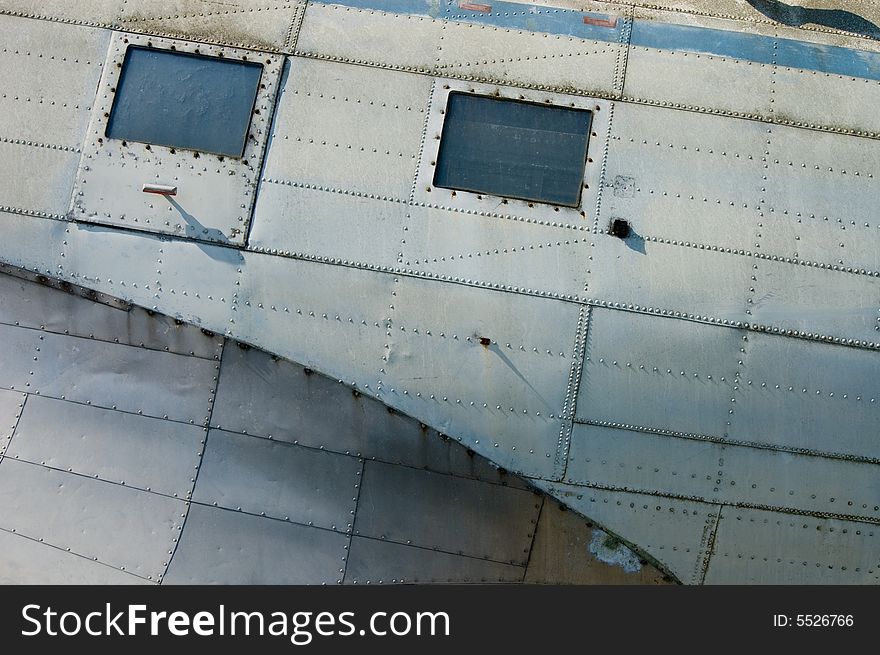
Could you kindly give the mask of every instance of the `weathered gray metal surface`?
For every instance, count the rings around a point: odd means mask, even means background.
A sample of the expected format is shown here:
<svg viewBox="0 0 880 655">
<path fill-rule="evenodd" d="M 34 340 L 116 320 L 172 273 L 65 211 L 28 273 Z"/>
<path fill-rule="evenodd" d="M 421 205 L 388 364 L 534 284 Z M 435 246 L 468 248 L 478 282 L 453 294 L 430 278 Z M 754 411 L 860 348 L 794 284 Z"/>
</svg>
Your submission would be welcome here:
<svg viewBox="0 0 880 655">
<path fill-rule="evenodd" d="M 877 557 L 880 534 L 876 525 L 725 507 L 718 526 L 713 555 L 705 580 L 710 584 L 772 584 L 776 583 L 825 584 L 876 584 L 880 579 Z"/>
<path fill-rule="evenodd" d="M 148 580 L 128 573 L 85 557 L 22 535 L 0 530 L 0 552 L 2 552 L 2 565 L 0 565 L 0 584 L 65 584 L 98 585 L 107 584 L 128 585 L 151 584 Z"/>
<path fill-rule="evenodd" d="M 538 516 L 539 499 L 533 492 L 509 488 L 451 476 L 368 461 L 364 469 L 358 512 L 354 529 L 355 534 L 452 553 L 522 565 L 526 562 Z M 486 527 L 484 517 L 488 515 L 508 516 L 511 523 L 519 526 L 519 532 L 499 531 L 505 520 Z M 477 524 L 489 529 L 475 530 Z"/>
<path fill-rule="evenodd" d="M 670 458 L 680 447 L 697 448 L 708 463 L 723 448 L 735 453 L 728 466 L 756 474 L 755 489 L 738 484 L 715 493 L 670 480 L 609 476 L 617 499 L 642 482 L 654 493 L 716 498 L 720 504 L 769 504 L 786 512 L 856 514 L 872 525 L 873 415 L 861 405 L 851 414 L 836 390 L 852 356 L 859 386 L 871 388 L 878 344 L 880 285 L 872 267 L 875 237 L 869 198 L 876 161 L 876 126 L 869 115 L 827 112 L 812 121 L 790 108 L 803 94 L 789 79 L 809 78 L 815 95 L 830 105 L 870 103 L 878 74 L 870 67 L 874 53 L 822 49 L 843 43 L 837 35 L 810 33 L 818 50 L 787 29 L 673 12 L 636 11 L 637 25 L 622 16 L 619 37 L 612 74 L 603 65 L 589 72 L 612 86 L 570 88 L 578 97 L 554 94 L 550 102 L 593 102 L 583 95 L 608 97 L 605 130 L 597 133 L 595 200 L 586 216 L 550 218 L 546 206 L 500 212 L 463 196 L 455 213 L 422 183 L 443 115 L 433 112 L 447 82 L 411 71 L 430 72 L 464 40 L 445 36 L 493 33 L 492 56 L 473 61 L 492 76 L 491 84 L 449 82 L 491 94 L 499 82 L 538 96 L 549 95 L 528 74 L 554 88 L 566 68 L 556 61 L 503 62 L 505 50 L 530 41 L 569 41 L 530 34 L 500 16 L 425 16 L 313 4 L 297 43 L 307 58 L 293 58 L 278 116 L 264 184 L 273 186 L 255 220 L 255 241 L 247 251 L 56 220 L 70 181 L 71 164 L 34 160 L 19 169 L 34 179 L 36 168 L 56 186 L 0 189 L 4 229 L 0 260 L 75 282 L 291 357 L 425 421 L 512 471 L 524 471 L 545 488 L 564 477 L 573 417 L 606 409 L 601 395 L 578 399 L 584 343 L 590 336 L 590 311 L 614 311 L 620 324 L 650 322 L 651 347 L 630 346 L 643 359 L 670 359 L 658 344 L 680 344 L 674 361 L 736 370 L 727 418 L 716 419 L 713 393 L 680 418 L 655 401 L 622 418 L 586 419 L 647 429 L 631 438 L 655 442 Z M 633 519 L 624 507 L 603 503 L 599 524 L 648 550 L 686 582 L 702 581 L 718 506 L 664 498 L 658 506 L 680 510 L 673 530 L 652 512 Z M 764 331 L 788 342 L 810 366 L 828 368 L 815 387 L 823 407 L 786 400 L 771 421 L 765 399 L 748 390 L 751 371 L 777 372 L 793 351 L 763 345 Z M 542 235 L 505 253 L 501 231 L 463 230 L 457 261 L 437 248 L 457 244 L 453 229 L 469 217 L 478 225 L 517 220 Z M 696 383 L 632 387 L 618 374 L 608 376 L 604 392 L 661 394 L 678 403 Z M 358 237 L 345 228 L 345 214 L 360 210 L 354 198 L 372 201 L 361 226 L 364 246 L 333 244 Z M 690 327 L 708 344 L 746 337 L 731 360 L 684 338 Z M 829 488 L 812 489 L 786 476 L 789 461 Z M 624 241 L 605 233 L 614 218 L 630 220 L 635 234 Z M 284 215 L 309 195 L 308 219 L 288 226 Z M 512 257 L 506 266 L 469 264 L 495 250 Z M 743 57 L 711 54 L 715 37 L 734 44 Z M 556 486 L 553 493 L 570 500 L 596 491 Z M 436 234 L 451 214 L 445 239 L 413 234 L 433 223 Z M 813 412 L 829 412 L 826 424 L 799 429 Z M 796 506 L 775 502 L 772 489 L 795 492 Z M 385 116 L 375 102 L 412 108 Z M 789 71 L 776 60 L 780 53 L 804 67 Z M 726 440 L 779 448 L 779 454 L 760 447 L 719 445 Z M 867 78 L 824 73 L 840 65 Z M 560 229 L 591 238 L 565 244 Z M 645 52 L 646 33 L 667 39 Z M 775 536 L 767 530 L 755 534 L 772 550 Z M 351 89 L 367 89 L 353 113 Z M 813 375 L 808 368 L 786 372 L 799 380 Z M 351 26 L 350 39 L 327 37 Z M 321 203 L 321 193 L 347 201 Z M 839 369 L 827 361 L 843 350 Z"/>
<path fill-rule="evenodd" d="M 190 507 L 185 530 L 164 581 L 171 584 L 334 584 L 341 579 L 344 571 L 348 540 L 346 535 L 335 532 L 223 509 L 194 504 Z"/>
<path fill-rule="evenodd" d="M 27 409 L 19 420 L 14 439 L 6 452 L 6 457 L 25 461 L 179 498 L 188 498 L 204 445 L 205 429 L 201 427 L 126 413 L 33 395 L 29 400 Z"/>
<path fill-rule="evenodd" d="M 587 335 L 585 361 L 577 402 L 577 421 L 622 424 L 674 431 L 719 435 L 725 433 L 735 386 L 743 332 L 687 321 L 670 321 L 665 318 L 597 308 L 592 311 Z"/>
<path fill-rule="evenodd" d="M 400 199 L 408 197 L 418 157 L 425 110 L 431 87 L 431 80 L 423 76 L 296 57 L 288 59 L 263 176 L 276 180 L 291 181 L 315 187 Z"/>
<path fill-rule="evenodd" d="M 92 114 L 73 197 L 71 215 L 78 220 L 189 237 L 198 240 L 243 245 L 247 233 L 257 182 L 259 166 L 267 140 L 282 59 L 276 56 L 235 49 L 116 32 L 113 36 L 97 92 L 96 109 Z M 133 46 L 186 53 L 244 61 L 258 60 L 262 68 L 253 114 L 247 112 L 250 120 L 242 157 L 230 157 L 163 145 L 153 145 L 111 137 L 111 118 L 128 48 Z M 175 197 L 143 193 L 142 188 L 146 182 L 179 187 Z"/>
<path fill-rule="evenodd" d="M 408 546 L 378 539 L 355 536 L 351 541 L 344 582 L 348 584 L 380 584 L 403 583 L 411 584 L 472 582 L 479 583 L 518 583 L 522 581 L 524 568 L 516 565 L 436 551 L 429 548 Z"/>
<path fill-rule="evenodd" d="M 223 508 L 340 531 L 351 528 L 363 463 L 356 458 L 219 430 L 211 430 L 193 496 L 194 501 Z"/>
<path fill-rule="evenodd" d="M 0 325 L 0 337 L 9 347 L 29 356 L 11 359 L 0 371 L 0 386 L 107 408 L 198 424 L 206 423 L 218 363 L 214 361 L 81 338 L 74 338 L 30 329 L 26 330 L 6 325 Z"/>
<path fill-rule="evenodd" d="M 4 457 L 0 465 L 0 501 L 4 507 L 0 528 L 59 547 L 154 581 L 160 580 L 179 534 L 185 509 L 184 501 L 127 487 Z"/>
</svg>

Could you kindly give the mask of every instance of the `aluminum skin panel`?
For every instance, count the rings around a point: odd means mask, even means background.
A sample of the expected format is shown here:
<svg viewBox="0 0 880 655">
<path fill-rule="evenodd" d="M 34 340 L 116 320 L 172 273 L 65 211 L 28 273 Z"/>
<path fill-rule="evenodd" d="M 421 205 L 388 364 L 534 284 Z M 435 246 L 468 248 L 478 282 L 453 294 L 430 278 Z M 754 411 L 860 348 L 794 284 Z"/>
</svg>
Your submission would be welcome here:
<svg viewBox="0 0 880 655">
<path fill-rule="evenodd" d="M 411 207 L 409 223 L 403 229 L 403 264 L 407 269 L 422 272 L 448 280 L 457 280 L 480 286 L 524 289 L 545 295 L 583 296 L 591 274 L 589 258 L 593 236 L 586 227 L 576 228 L 538 224 L 508 216 L 484 214 L 430 207 Z"/>
<path fill-rule="evenodd" d="M 773 88 L 774 116 L 787 123 L 803 126 L 821 126 L 834 131 L 877 134 L 880 130 L 880 119 L 872 109 L 880 100 L 880 83 L 875 79 L 867 79 L 825 72 L 776 66 L 773 75 Z M 828 113 L 828 107 L 834 107 L 833 112 Z"/>
<path fill-rule="evenodd" d="M 0 144 L 0 209 L 61 219 L 67 212 L 79 157 L 77 150 L 59 147 L 32 145 L 22 142 L 17 143 L 3 140 Z"/>
<path fill-rule="evenodd" d="M 657 237 L 662 239 L 754 251 L 757 237 L 762 186 L 766 185 L 767 126 L 756 122 L 627 103 L 616 103 L 602 201 L 603 220 L 598 227 L 604 231 L 614 218 L 628 220 L 635 238 Z"/>
<path fill-rule="evenodd" d="M 212 359 L 219 356 L 222 339 L 209 337 L 193 326 L 177 322 L 170 318 L 135 307 L 125 310 L 97 303 L 88 303 L 89 311 L 83 311 L 83 298 L 70 293 L 61 293 L 55 288 L 9 275 L 0 275 L 0 323 L 12 324 L 54 332 L 177 353 Z"/>
<path fill-rule="evenodd" d="M 0 339 L 12 349 L 32 354 L 28 358 L 16 357 L 0 370 L 0 386 L 82 403 L 190 423 L 201 424 L 206 422 L 218 364 L 213 361 L 140 348 L 42 332 L 35 330 L 0 325 Z"/>
<path fill-rule="evenodd" d="M 47 18 L 89 25 L 113 26 L 116 18 L 127 0 L 80 0 L 74 4 L 67 0 L 41 0 L 37 2 L 33 0 L 4 0 L 3 6 L 0 13 L 7 13 L 32 17 Z"/>
<path fill-rule="evenodd" d="M 877 565 L 878 540 L 880 536 L 877 526 L 833 519 L 819 519 L 758 510 L 725 508 L 720 520 L 712 556 L 705 581 L 709 584 L 876 584 L 880 581 L 880 570 Z"/>
<path fill-rule="evenodd" d="M 4 139 L 17 139 L 36 146 L 78 151 L 84 135 L 110 38 L 110 31 L 39 20 L 5 17 L 0 22 L 0 42 L 4 43 L 0 56 L 0 114 L 3 118 L 0 134 Z"/>
<path fill-rule="evenodd" d="M 3 231 L 4 238 L 0 240 L 0 256 L 6 264 L 60 278 L 59 265 L 60 244 L 63 240 L 68 223 L 57 220 L 43 220 L 37 217 L 11 213 L 0 209 L 0 227 Z"/>
<path fill-rule="evenodd" d="M 611 96 L 618 91 L 616 82 L 618 68 L 626 46 L 619 42 L 582 39 L 567 35 L 544 33 L 475 23 L 449 22 L 443 25 L 439 42 L 436 70 L 439 75 L 523 86 L 569 91 L 583 95 Z"/>
<path fill-rule="evenodd" d="M 541 482 L 536 485 L 545 490 L 570 508 L 602 526 L 630 544 L 635 544 L 684 584 L 698 584 L 702 582 L 710 541 L 717 523 L 719 506 L 683 500 L 666 498 L 643 494 Z"/>
<path fill-rule="evenodd" d="M 239 511 L 341 531 L 351 528 L 362 464 L 356 458 L 213 429 L 209 435 L 193 497 L 193 501 Z"/>
<path fill-rule="evenodd" d="M 515 484 L 513 477 L 503 475 L 482 458 L 474 456 L 454 441 L 441 439 L 435 430 L 397 412 L 389 412 L 385 405 L 321 375 L 306 372 L 303 367 L 254 349 L 245 349 L 231 345 L 224 350 L 219 385 L 212 415 L 212 426 L 241 433 L 274 439 L 335 452 L 495 482 Z"/>
<path fill-rule="evenodd" d="M 766 207 L 760 245 L 766 252 L 805 261 L 875 272 L 880 271 L 880 225 L 876 218 L 876 178 L 880 176 L 880 141 L 777 126 L 768 137 L 769 167 L 762 197 Z"/>
<path fill-rule="evenodd" d="M 582 516 L 551 500 L 545 499 L 523 582 L 531 584 L 662 584 L 668 581 L 666 577 L 643 561 L 618 540 L 586 521 Z"/>
<path fill-rule="evenodd" d="M 20 417 L 22 408 L 25 402 L 26 394 L 18 392 L 11 391 L 4 389 L 0 389 L 0 457 L 2 457 L 12 437 L 17 424 Z"/>
<path fill-rule="evenodd" d="M 830 272 L 816 266 L 794 265 L 780 261 L 760 260 L 754 262 L 754 282 L 749 300 L 750 321 L 782 330 L 814 335 L 823 338 L 830 337 L 839 342 L 856 343 L 863 346 L 880 342 L 877 319 L 880 305 L 880 278 L 843 272 Z"/>
<path fill-rule="evenodd" d="M 246 253 L 239 296 L 230 325 L 233 334 L 242 341 L 264 347 L 278 354 L 362 388 L 373 388 L 384 339 L 384 319 L 393 284 L 392 276 L 341 266 L 334 266 L 255 253 Z"/>
<path fill-rule="evenodd" d="M 382 200 L 369 195 L 331 192 L 264 177 L 257 198 L 252 231 L 248 243 L 251 248 L 289 253 L 308 258 L 330 258 L 340 261 L 375 265 L 396 266 L 399 262 L 410 208 L 402 202 Z"/>
<path fill-rule="evenodd" d="M 296 57 L 288 60 L 283 80 L 263 176 L 312 186 L 403 199 L 409 195 L 421 145 L 425 109 L 433 82 L 427 77 L 392 71 Z"/>
<path fill-rule="evenodd" d="M 427 71 L 433 70 L 437 60 L 437 54 L 445 23 L 441 20 L 419 15 L 404 15 L 309 1 L 296 42 L 296 55 L 384 66 L 391 68 Z"/>
<path fill-rule="evenodd" d="M 445 432 L 460 437 L 465 444 L 511 472 L 542 477 L 554 476 L 564 425 L 562 415 L 568 391 L 581 360 L 576 357 L 580 309 L 578 305 L 454 284 L 444 284 L 400 276 L 396 279 L 380 366 L 381 400 Z"/>
<path fill-rule="evenodd" d="M 520 583 L 525 569 L 519 566 L 440 552 L 425 548 L 410 546 L 364 537 L 353 537 L 349 553 L 344 582 L 348 584 L 395 584 L 478 583 Z"/>
<path fill-rule="evenodd" d="M 179 546 L 174 554 L 164 581 L 168 584 L 328 584 L 340 582 L 343 574 L 349 537 L 344 534 L 226 510 L 194 504 L 190 508 Z"/>
<path fill-rule="evenodd" d="M 880 515 L 877 499 L 878 481 L 876 464 L 839 460 L 749 447 L 722 445 L 710 442 L 593 426 L 574 425 L 566 482 L 665 494 L 709 502 L 744 503 L 769 507 L 784 507 L 806 512 L 819 512 L 877 520 Z"/>
<path fill-rule="evenodd" d="M 763 442 L 796 449 L 880 460 L 880 440 L 877 435 L 877 427 L 880 423 L 880 356 L 840 346 L 790 339 L 775 335 L 749 334 L 728 434 L 733 439 Z"/>
<path fill-rule="evenodd" d="M 200 427 L 31 395 L 6 456 L 115 483 L 186 499 L 192 488 L 206 432 Z"/>
<path fill-rule="evenodd" d="M 178 534 L 185 509 L 184 501 L 43 467 L 6 458 L 0 464 L 0 501 L 5 510 L 0 518 L 0 528 L 56 546 L 154 581 L 161 579 Z"/>
<path fill-rule="evenodd" d="M 664 107 L 689 108 L 755 117 L 770 114 L 772 105 L 770 101 L 773 88 L 773 69 L 771 65 L 706 54 L 632 45 L 628 53 L 623 97 Z M 638 22 L 633 26 L 633 41 L 637 40 Z"/>
<path fill-rule="evenodd" d="M 0 550 L 3 554 L 0 564 L 0 584 L 6 585 L 19 584 L 45 585 L 52 584 L 107 585 L 138 585 L 149 584 L 149 581 L 87 558 L 18 534 L 0 530 Z"/>
<path fill-rule="evenodd" d="M 271 51 L 286 51 L 295 38 L 295 32 L 306 2 L 285 0 L 280 2 L 245 0 L 225 1 L 221 4 L 207 3 L 200 0 L 140 0 L 136 3 L 126 2 L 119 14 L 118 26 L 125 30 L 227 45 Z"/>
<path fill-rule="evenodd" d="M 243 50 L 122 33 L 114 33 L 92 116 L 77 177 L 71 216 L 76 219 L 146 231 L 166 233 L 204 241 L 244 245 L 258 179 L 258 171 L 268 135 L 282 61 L 282 57 Z M 153 145 L 109 137 L 111 113 L 118 102 L 116 91 L 125 80 L 120 78 L 129 47 L 140 47 L 194 54 L 253 62 L 258 57 L 263 69 L 242 157 L 229 157 L 162 145 Z M 146 183 L 178 187 L 175 196 L 142 192 Z"/>
<path fill-rule="evenodd" d="M 585 366 L 581 378 L 576 412 L 577 420 L 631 425 L 662 430 L 719 435 L 725 433 L 735 386 L 744 333 L 739 330 L 656 316 L 598 308 L 592 311 L 587 337 Z"/>
<path fill-rule="evenodd" d="M 525 565 L 538 518 L 540 500 L 533 492 L 370 461 L 365 464 L 354 534 L 457 554 L 513 564 Z"/>
<path fill-rule="evenodd" d="M 668 316 L 694 318 L 698 320 L 734 325 L 748 321 L 746 297 L 753 266 L 752 258 L 724 252 L 720 245 L 717 250 L 684 247 L 651 240 L 643 240 L 632 234 L 625 241 L 609 235 L 597 234 L 595 238 L 595 245 L 591 267 L 590 293 L 592 298 L 613 308 L 632 309 Z"/>
</svg>

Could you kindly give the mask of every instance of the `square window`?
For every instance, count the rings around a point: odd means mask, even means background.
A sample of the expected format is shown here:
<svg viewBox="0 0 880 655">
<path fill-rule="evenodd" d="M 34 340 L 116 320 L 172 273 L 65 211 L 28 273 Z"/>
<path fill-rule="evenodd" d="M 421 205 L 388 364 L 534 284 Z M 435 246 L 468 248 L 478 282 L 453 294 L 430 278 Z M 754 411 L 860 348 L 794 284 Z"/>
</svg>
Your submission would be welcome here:
<svg viewBox="0 0 880 655">
<path fill-rule="evenodd" d="M 573 207 L 579 206 L 583 183 L 592 116 L 589 110 L 473 95 L 459 92 L 450 92 L 448 100 L 434 179 L 434 186 Z"/>
<path fill-rule="evenodd" d="M 262 72 L 262 65 L 253 62 L 133 46 L 127 50 L 105 135 L 111 138 L 194 150 L 238 158 L 243 154 Z"/>
</svg>

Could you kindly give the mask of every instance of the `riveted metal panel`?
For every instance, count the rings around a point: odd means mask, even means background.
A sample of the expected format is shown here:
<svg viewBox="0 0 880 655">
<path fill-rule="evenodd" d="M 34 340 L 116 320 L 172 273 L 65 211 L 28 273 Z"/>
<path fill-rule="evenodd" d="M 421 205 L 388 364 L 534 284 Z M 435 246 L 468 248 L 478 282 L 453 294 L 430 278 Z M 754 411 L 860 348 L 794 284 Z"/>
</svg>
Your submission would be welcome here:
<svg viewBox="0 0 880 655">
<path fill-rule="evenodd" d="M 768 115 L 771 110 L 770 100 L 773 87 L 772 65 L 695 52 L 688 52 L 637 45 L 641 20 L 633 25 L 633 44 L 628 51 L 624 91 L 625 97 L 667 107 L 695 108 L 712 111 L 730 112 L 746 116 Z"/>
<path fill-rule="evenodd" d="M 282 61 L 282 57 L 243 50 L 122 33 L 114 33 L 98 92 L 78 173 L 72 212 L 74 218 L 104 224 L 184 236 L 198 240 L 243 245 L 246 236 L 258 177 L 258 171 L 266 143 Z M 244 152 L 241 157 L 226 157 L 160 145 L 152 145 L 111 138 L 108 123 L 128 48 L 137 46 L 194 54 L 260 62 L 263 68 Z M 143 193 L 145 183 L 168 185 L 179 188 L 175 196 Z"/>
<path fill-rule="evenodd" d="M 58 256 L 61 250 L 60 245 L 68 225 L 65 221 L 53 220 L 46 220 L 33 216 L 20 215 L 0 210 L 0 227 L 5 238 L 0 239 L 0 254 L 4 263 L 14 266 L 51 275 L 60 276 L 58 269 Z"/>
<path fill-rule="evenodd" d="M 193 497 L 194 501 L 265 516 L 342 531 L 351 527 L 362 465 L 356 458 L 218 430 L 211 430 Z"/>
<path fill-rule="evenodd" d="M 110 38 L 110 31 L 38 20 L 4 17 L 0 22 L 0 40 L 4 45 L 0 54 L 0 114 L 3 118 L 0 137 L 42 144 L 46 147 L 78 152 L 87 126 L 91 106 Z"/>
<path fill-rule="evenodd" d="M 599 209 L 600 189 L 602 185 L 602 164 L 606 153 L 611 127 L 614 104 L 606 100 L 527 89 L 438 78 L 434 83 L 430 98 L 429 109 L 424 128 L 424 141 L 420 154 L 418 172 L 412 187 L 411 204 L 428 207 L 443 208 L 478 216 L 511 217 L 531 223 L 553 226 L 564 225 L 579 228 L 591 226 Z M 591 127 L 579 206 L 569 207 L 433 186 L 434 182 L 449 96 L 459 92 L 503 99 L 518 100 L 561 107 L 583 109 L 591 112 Z"/>
<path fill-rule="evenodd" d="M 67 0 L 42 0 L 38 3 L 33 0 L 5 0 L 0 12 L 37 18 L 61 20 L 90 25 L 112 26 L 126 0 L 81 0 L 73 4 Z"/>
<path fill-rule="evenodd" d="M 824 126 L 833 130 L 875 133 L 880 132 L 880 119 L 872 109 L 880 100 L 880 81 L 847 76 L 834 73 L 777 66 L 774 70 L 773 81 L 774 115 L 784 121 L 803 126 Z M 828 107 L 834 107 L 833 113 L 828 111 Z"/>
<path fill-rule="evenodd" d="M 3 455 L 12 437 L 18 421 L 20 417 L 22 408 L 26 398 L 26 394 L 3 389 L 0 389 L 0 456 Z"/>
<path fill-rule="evenodd" d="M 576 414 L 579 420 L 629 425 L 667 430 L 719 435 L 725 431 L 742 347 L 742 331 L 663 317 L 597 308 L 592 313 L 587 337 L 586 360 L 579 390 Z"/>
<path fill-rule="evenodd" d="M 375 265 L 395 266 L 399 262 L 409 207 L 401 201 L 387 201 L 361 194 L 336 193 L 305 187 L 286 181 L 263 178 L 257 199 L 253 226 L 248 243 L 249 247 L 287 252 L 308 257 L 328 257 L 342 261 L 367 263 Z"/>
<path fill-rule="evenodd" d="M 741 446 L 722 445 L 713 442 L 576 424 L 573 430 L 566 482 L 661 493 L 713 502 L 757 504 L 770 507 L 788 507 L 804 511 L 856 515 L 876 519 L 880 514 L 876 508 L 876 465 Z"/>
<path fill-rule="evenodd" d="M 548 499 L 544 503 L 530 555 L 524 582 L 535 584 L 662 584 L 665 576 L 654 567 L 646 563 L 615 538 L 595 527 L 576 512 L 568 511 L 566 507 Z"/>
<path fill-rule="evenodd" d="M 762 334 L 749 334 L 729 433 L 732 438 L 762 442 L 780 446 L 853 456 L 880 459 L 880 441 L 875 437 L 880 421 L 880 356 L 850 348 Z"/>
<path fill-rule="evenodd" d="M 183 498 L 188 496 L 192 488 L 205 436 L 204 428 L 31 395 L 6 456 L 142 489 Z"/>
<path fill-rule="evenodd" d="M 576 228 L 540 224 L 504 215 L 487 215 L 434 207 L 412 207 L 410 220 L 403 233 L 403 265 L 409 269 L 447 278 L 466 280 L 477 285 L 514 287 L 567 296 L 583 296 L 590 276 L 589 259 L 593 237 L 586 227 Z"/>
<path fill-rule="evenodd" d="M 379 584 L 400 583 L 415 584 L 438 583 L 517 583 L 522 581 L 524 569 L 520 566 L 451 554 L 420 547 L 409 546 L 370 538 L 353 537 L 344 579 L 346 584 Z"/>
<path fill-rule="evenodd" d="M 707 584 L 875 584 L 880 580 L 877 557 L 880 532 L 877 526 L 834 519 L 820 519 L 766 511 L 725 507 L 719 524 L 712 557 L 709 563 L 706 579 Z"/>
<path fill-rule="evenodd" d="M 126 310 L 90 301 L 82 297 L 47 286 L 7 275 L 0 275 L 0 322 L 95 339 L 191 355 L 211 359 L 219 355 L 221 339 L 209 337 L 193 326 L 176 322 L 168 317 L 135 307 Z"/>
<path fill-rule="evenodd" d="M 761 233 L 761 246 L 766 252 L 805 261 L 875 272 L 880 271 L 880 224 L 876 219 L 876 177 L 880 176 L 880 142 L 830 133 L 775 126 L 767 136 L 770 166 L 763 186 L 766 191 L 762 200 L 766 205 Z"/>
<path fill-rule="evenodd" d="M 61 548 L 50 546 L 35 539 L 0 530 L 0 551 L 3 555 L 0 565 L 0 584 L 34 584 L 127 585 L 150 584 L 143 578 L 135 576 L 85 557 L 76 555 Z"/>
<path fill-rule="evenodd" d="M 441 439 L 435 430 L 397 412 L 389 412 L 385 405 L 342 384 L 321 375 L 308 373 L 300 366 L 258 350 L 229 347 L 224 351 L 221 375 L 212 417 L 214 427 L 320 448 L 326 450 L 501 483 L 517 484 L 514 478 L 502 474 L 482 458 L 474 456 L 454 441 Z"/>
<path fill-rule="evenodd" d="M 421 143 L 425 109 L 432 82 L 426 77 L 398 72 L 302 58 L 293 58 L 288 61 L 264 172 L 264 177 L 290 181 L 312 186 L 402 199 L 409 196 Z"/>
<path fill-rule="evenodd" d="M 719 506 L 703 503 L 660 497 L 644 494 L 558 484 L 538 481 L 537 485 L 573 509 L 647 553 L 685 584 L 696 584 L 702 581 L 704 564 L 710 541 L 716 525 Z"/>
<path fill-rule="evenodd" d="M 309 1 L 296 43 L 296 54 L 300 55 L 407 69 L 432 70 L 436 64 L 437 52 L 443 32 L 444 21 L 421 15 L 404 15 Z"/>
<path fill-rule="evenodd" d="M 362 387 L 374 384 L 384 336 L 383 321 L 394 280 L 390 275 L 340 266 L 328 266 L 324 264 L 247 252 L 245 256 L 241 289 L 230 329 L 242 341 L 265 346 L 275 353 Z M 279 280 L 296 282 L 279 284 Z"/>
<path fill-rule="evenodd" d="M 140 348 L 48 333 L 36 330 L 0 325 L 0 338 L 11 349 L 31 356 L 11 358 L 0 371 L 0 385 L 32 393 L 157 417 L 201 424 L 206 421 L 218 364 L 213 361 Z"/>
<path fill-rule="evenodd" d="M 283 0 L 278 2 L 246 0 L 225 1 L 221 4 L 207 3 L 202 0 L 142 0 L 136 3 L 125 3 L 119 19 L 119 26 L 127 30 L 234 46 L 276 51 L 287 49 L 300 14 L 306 3 L 302 1 Z"/>
<path fill-rule="evenodd" d="M 441 75 L 561 90 L 568 90 L 591 95 L 610 95 L 615 93 L 615 78 L 619 60 L 626 46 L 617 41 L 588 40 L 560 34 L 550 34 L 475 23 L 449 22 L 444 24 L 439 42 L 436 69 Z M 572 24 L 579 19 L 573 16 Z"/>
<path fill-rule="evenodd" d="M 859 274 L 833 272 L 814 266 L 792 264 L 780 261 L 758 260 L 754 262 L 754 290 L 749 299 L 750 321 L 782 330 L 793 330 L 801 333 L 865 344 L 878 342 L 877 320 L 880 303 L 880 279 Z"/>
<path fill-rule="evenodd" d="M 0 464 L 0 503 L 4 508 L 0 521 L 0 527 L 72 552 L 153 580 L 160 580 L 179 531 L 185 507 L 184 501 L 6 458 Z"/>
<path fill-rule="evenodd" d="M 541 501 L 533 492 L 462 478 L 369 461 L 365 464 L 354 534 L 458 554 L 521 565 L 526 562 L 537 521 Z"/>
<path fill-rule="evenodd" d="M 765 171 L 767 127 L 756 122 L 628 103 L 616 103 L 602 201 L 602 221 L 598 228 L 605 231 L 613 218 L 625 219 L 630 223 L 633 243 L 647 237 L 751 251 L 755 249 L 759 218 L 757 213 Z"/>
<path fill-rule="evenodd" d="M 67 212 L 79 157 L 78 151 L 73 149 L 63 149 L 0 140 L 0 207 L 10 210 L 60 218 Z"/>
<path fill-rule="evenodd" d="M 164 582 L 172 584 L 329 584 L 341 581 L 349 538 L 344 534 L 246 514 L 233 511 L 194 504 L 190 507 L 180 544 L 170 564 Z"/>
<path fill-rule="evenodd" d="M 580 308 L 575 304 L 454 284 L 445 284 L 400 276 L 395 284 L 381 361 L 381 400 L 416 416 L 440 430 L 460 437 L 467 445 L 508 470 L 544 477 L 554 475 L 557 451 L 562 447 L 563 407 L 577 364 L 575 357 Z"/>
<path fill-rule="evenodd" d="M 630 237 L 625 241 L 611 236 L 597 234 L 591 264 L 592 275 L 589 291 L 594 299 L 619 307 L 675 316 L 682 316 L 733 324 L 748 320 L 746 299 L 753 262 L 750 257 L 716 251 Z"/>
</svg>

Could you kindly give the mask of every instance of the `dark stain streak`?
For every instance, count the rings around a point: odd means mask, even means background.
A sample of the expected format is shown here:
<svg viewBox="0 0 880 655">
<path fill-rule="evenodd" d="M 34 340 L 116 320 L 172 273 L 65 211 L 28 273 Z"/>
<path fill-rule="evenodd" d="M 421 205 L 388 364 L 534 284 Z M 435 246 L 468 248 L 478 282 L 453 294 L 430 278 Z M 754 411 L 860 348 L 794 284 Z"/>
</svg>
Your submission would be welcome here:
<svg viewBox="0 0 880 655">
<path fill-rule="evenodd" d="M 746 0 L 750 5 L 765 16 L 783 25 L 794 27 L 802 27 L 808 24 L 816 25 L 853 33 L 874 39 L 880 40 L 880 27 L 868 20 L 852 12 L 840 9 L 807 8 L 795 5 L 789 5 L 777 0 Z"/>
</svg>

